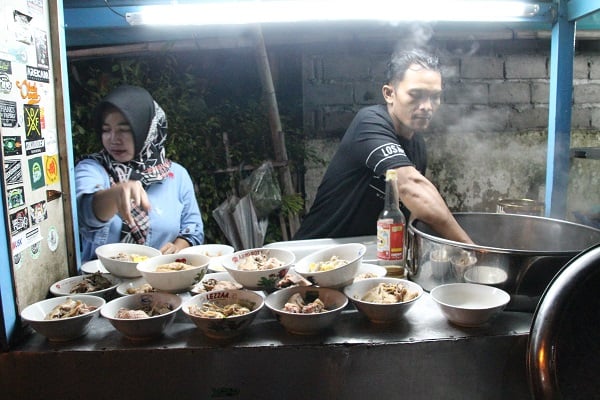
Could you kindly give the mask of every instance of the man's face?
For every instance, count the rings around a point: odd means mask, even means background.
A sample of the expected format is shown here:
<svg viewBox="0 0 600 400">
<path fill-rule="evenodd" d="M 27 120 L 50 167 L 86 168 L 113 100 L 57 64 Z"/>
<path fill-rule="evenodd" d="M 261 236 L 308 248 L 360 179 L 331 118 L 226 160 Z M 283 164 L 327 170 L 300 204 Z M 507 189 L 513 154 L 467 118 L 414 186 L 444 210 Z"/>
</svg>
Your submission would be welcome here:
<svg viewBox="0 0 600 400">
<path fill-rule="evenodd" d="M 401 135 L 410 138 L 415 131 L 422 131 L 427 128 L 434 113 L 438 108 L 440 104 L 442 88 L 442 78 L 440 72 L 426 69 L 419 65 L 413 64 L 405 73 L 403 81 L 394 82 L 394 86 L 390 85 L 384 85 L 382 91 L 387 104 L 388 110 L 392 118 L 396 132 Z"/>
</svg>

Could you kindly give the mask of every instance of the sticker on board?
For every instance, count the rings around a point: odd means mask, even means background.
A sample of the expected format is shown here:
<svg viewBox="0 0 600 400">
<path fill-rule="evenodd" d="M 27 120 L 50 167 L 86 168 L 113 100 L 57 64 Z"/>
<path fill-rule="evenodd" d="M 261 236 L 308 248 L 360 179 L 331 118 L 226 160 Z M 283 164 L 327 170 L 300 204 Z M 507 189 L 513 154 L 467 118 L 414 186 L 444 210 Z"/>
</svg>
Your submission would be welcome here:
<svg viewBox="0 0 600 400">
<path fill-rule="evenodd" d="M 22 266 L 22 262 L 23 256 L 21 252 L 18 253 L 13 255 L 13 265 L 15 269 L 15 270 L 20 268 Z"/>
<path fill-rule="evenodd" d="M 10 226 L 11 233 L 13 236 L 18 233 L 24 231 L 29 228 L 29 222 L 28 211 L 27 207 L 22 209 L 15 212 L 16 213 L 9 214 Z"/>
<path fill-rule="evenodd" d="M 20 186 L 7 190 L 7 201 L 9 210 L 15 209 L 21 207 L 25 205 L 25 192 L 23 186 Z"/>
<path fill-rule="evenodd" d="M 45 152 L 45 143 L 42 135 L 40 107 L 37 105 L 24 105 L 25 129 L 26 133 L 25 144 L 26 155 L 33 155 Z"/>
<path fill-rule="evenodd" d="M 45 173 L 46 185 L 51 185 L 59 182 L 59 174 L 58 159 L 58 155 L 57 154 L 53 155 L 45 155 L 44 157 Z"/>
<path fill-rule="evenodd" d="M 43 169 L 43 163 L 41 157 L 36 157 L 28 160 L 29 166 L 29 173 L 31 184 L 32 191 L 45 186 L 45 181 Z"/>
<path fill-rule="evenodd" d="M 7 186 L 9 186 L 23 183 L 22 165 L 20 159 L 12 160 L 4 160 L 4 173 L 5 179 Z"/>
<path fill-rule="evenodd" d="M 17 107 L 17 103 L 13 101 L 7 100 L 0 100 L 0 112 L 1 126 L 8 128 L 15 128 L 18 124 Z"/>
<path fill-rule="evenodd" d="M 47 239 L 47 245 L 51 252 L 55 252 L 57 250 L 59 241 L 59 236 L 57 230 L 53 225 L 49 229 Z"/>
<path fill-rule="evenodd" d="M 46 205 L 46 200 L 41 201 L 31 205 L 29 210 L 31 221 L 31 226 L 36 225 L 47 219 L 48 217 Z"/>
<path fill-rule="evenodd" d="M 0 94 L 10 94 L 12 90 L 13 84 L 8 74 L 1 72 L 0 73 Z"/>
<path fill-rule="evenodd" d="M 30 254 L 32 258 L 34 260 L 39 258 L 41 253 L 41 244 L 42 243 L 38 242 L 33 244 L 32 245 L 30 248 Z"/>
</svg>

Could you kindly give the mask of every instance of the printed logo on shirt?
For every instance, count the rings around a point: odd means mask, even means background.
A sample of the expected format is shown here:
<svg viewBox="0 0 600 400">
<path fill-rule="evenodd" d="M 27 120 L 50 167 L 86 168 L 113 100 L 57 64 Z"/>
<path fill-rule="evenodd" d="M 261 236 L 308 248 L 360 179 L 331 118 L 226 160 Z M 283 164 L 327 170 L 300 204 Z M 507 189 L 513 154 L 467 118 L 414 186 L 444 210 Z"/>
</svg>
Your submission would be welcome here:
<svg viewBox="0 0 600 400">
<path fill-rule="evenodd" d="M 366 165 L 373 165 L 373 170 L 378 172 L 378 168 L 381 163 L 395 157 L 402 157 L 407 158 L 406 154 L 402 146 L 396 143 L 390 142 L 377 147 L 368 156 L 366 161 Z"/>
</svg>

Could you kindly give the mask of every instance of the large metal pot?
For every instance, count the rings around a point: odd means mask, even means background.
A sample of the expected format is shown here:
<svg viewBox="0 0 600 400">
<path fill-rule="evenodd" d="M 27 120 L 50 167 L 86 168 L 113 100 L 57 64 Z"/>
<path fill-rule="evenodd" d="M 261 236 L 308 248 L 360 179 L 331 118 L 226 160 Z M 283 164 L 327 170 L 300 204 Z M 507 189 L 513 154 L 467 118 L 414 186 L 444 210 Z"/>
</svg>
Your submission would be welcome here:
<svg viewBox="0 0 600 400">
<path fill-rule="evenodd" d="M 407 258 L 406 262 L 409 279 L 418 283 L 428 292 L 437 285 L 464 281 L 491 285 L 504 289 L 514 298 L 531 303 L 527 308 L 534 308 L 547 285 L 558 271 L 574 256 L 591 246 L 600 242 L 600 230 L 590 227 L 565 221 L 534 216 L 510 214 L 482 213 L 455 213 L 455 218 L 477 245 L 469 245 L 440 238 L 428 225 L 418 220 L 412 220 L 408 227 Z"/>
</svg>

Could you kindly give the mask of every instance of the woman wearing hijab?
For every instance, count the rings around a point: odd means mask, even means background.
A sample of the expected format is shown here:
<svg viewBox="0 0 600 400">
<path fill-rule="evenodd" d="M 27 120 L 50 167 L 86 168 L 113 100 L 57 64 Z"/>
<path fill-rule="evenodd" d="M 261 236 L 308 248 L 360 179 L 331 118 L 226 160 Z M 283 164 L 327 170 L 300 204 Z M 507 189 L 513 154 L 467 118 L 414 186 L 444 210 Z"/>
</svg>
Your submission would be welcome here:
<svg viewBox="0 0 600 400">
<path fill-rule="evenodd" d="M 190 176 L 184 167 L 166 158 L 164 145 L 167 133 L 167 121 L 164 111 L 144 88 L 125 85 L 117 88 L 108 94 L 97 107 L 94 116 L 94 128 L 101 138 L 103 150 L 85 157 L 75 167 L 77 204 L 82 250 L 82 262 L 96 258 L 95 249 L 103 244 L 119 242 L 144 244 L 158 249 L 165 254 L 175 253 L 186 247 L 202 244 L 204 239 L 203 224 Z"/>
</svg>

